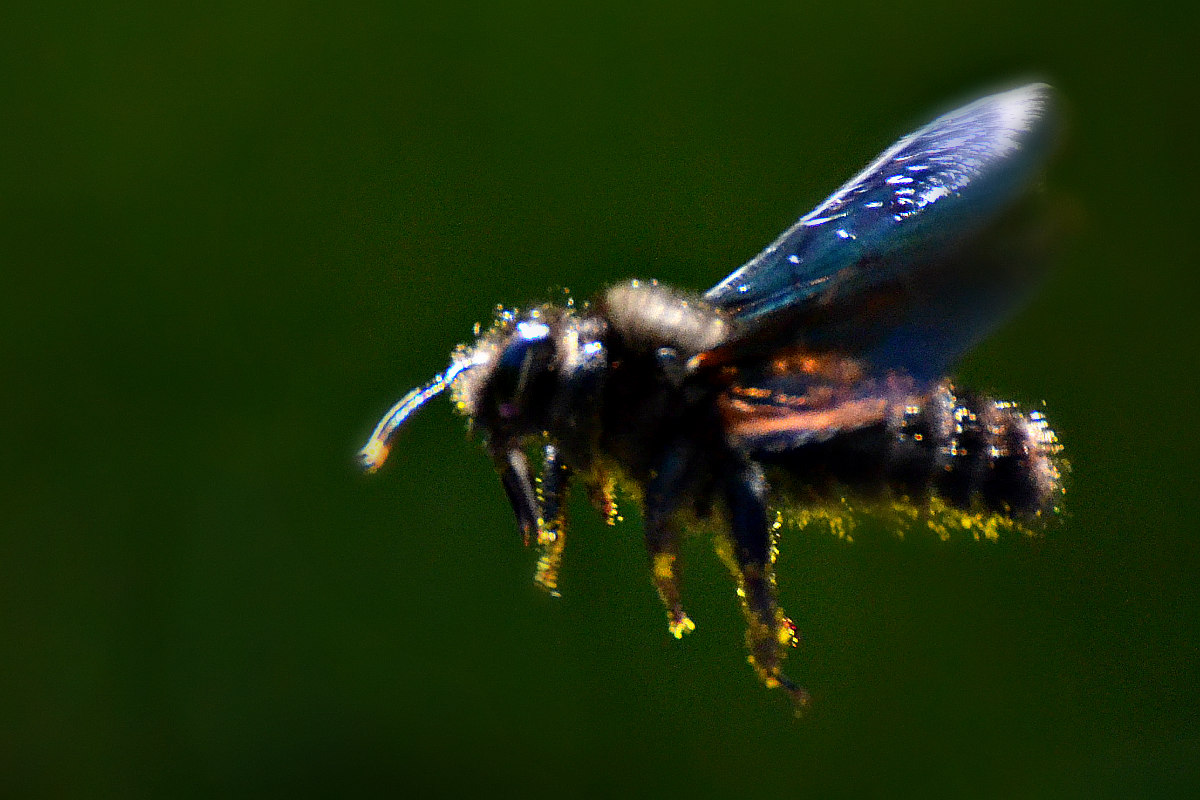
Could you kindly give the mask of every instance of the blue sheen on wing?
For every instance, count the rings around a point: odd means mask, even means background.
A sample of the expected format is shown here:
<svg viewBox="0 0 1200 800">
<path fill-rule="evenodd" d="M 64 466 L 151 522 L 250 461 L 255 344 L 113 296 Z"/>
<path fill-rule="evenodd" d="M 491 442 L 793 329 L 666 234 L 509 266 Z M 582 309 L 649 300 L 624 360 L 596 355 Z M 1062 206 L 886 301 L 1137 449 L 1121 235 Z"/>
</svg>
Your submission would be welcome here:
<svg viewBox="0 0 1200 800">
<path fill-rule="evenodd" d="M 1026 189 L 1046 158 L 1053 138 L 1050 121 L 1050 88 L 1043 84 L 1032 84 L 981 99 L 947 114 L 898 141 L 861 172 L 787 230 L 765 250 L 706 293 L 706 301 L 735 315 L 743 330 L 751 331 L 801 317 L 807 309 L 833 302 L 842 303 L 918 272 L 920 267 L 937 260 L 992 221 Z"/>
</svg>

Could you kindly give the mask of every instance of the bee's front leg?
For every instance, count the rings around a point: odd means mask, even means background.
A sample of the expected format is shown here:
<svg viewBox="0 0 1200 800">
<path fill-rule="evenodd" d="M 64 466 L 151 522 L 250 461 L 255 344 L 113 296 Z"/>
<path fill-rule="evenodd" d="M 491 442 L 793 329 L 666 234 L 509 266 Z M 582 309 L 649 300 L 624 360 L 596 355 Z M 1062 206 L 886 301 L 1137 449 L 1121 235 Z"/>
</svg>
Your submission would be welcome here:
<svg viewBox="0 0 1200 800">
<path fill-rule="evenodd" d="M 537 542 L 541 549 L 541 553 L 535 574 L 535 581 L 553 596 L 558 597 L 558 577 L 565 541 L 567 522 L 566 506 L 567 494 L 572 470 L 563 460 L 557 447 L 548 443 L 543 450 L 543 470 L 539 487 L 541 513 L 538 521 Z"/>
<path fill-rule="evenodd" d="M 645 543 L 650 556 L 653 579 L 657 590 L 667 610 L 671 635 L 679 638 L 695 629 L 695 625 L 683 609 L 679 584 L 679 551 L 680 529 L 674 517 L 693 480 L 691 451 L 686 448 L 676 448 L 669 451 L 647 488 L 645 499 Z"/>
<path fill-rule="evenodd" d="M 540 511 L 528 461 L 524 452 L 517 446 L 499 447 L 492 449 L 492 455 L 501 479 L 502 486 L 511 504 L 524 542 L 527 546 L 531 537 L 537 531 Z"/>
<path fill-rule="evenodd" d="M 807 704 L 809 696 L 783 673 L 781 664 L 791 646 L 795 644 L 794 626 L 777 604 L 775 592 L 773 527 L 768 517 L 766 505 L 766 484 L 761 472 L 750 466 L 744 466 L 728 475 L 724 482 L 725 499 L 730 518 L 729 549 L 722 552 L 738 582 L 739 594 L 747 621 L 747 646 L 750 652 L 748 659 L 767 688 L 784 687 L 799 707 Z"/>
</svg>

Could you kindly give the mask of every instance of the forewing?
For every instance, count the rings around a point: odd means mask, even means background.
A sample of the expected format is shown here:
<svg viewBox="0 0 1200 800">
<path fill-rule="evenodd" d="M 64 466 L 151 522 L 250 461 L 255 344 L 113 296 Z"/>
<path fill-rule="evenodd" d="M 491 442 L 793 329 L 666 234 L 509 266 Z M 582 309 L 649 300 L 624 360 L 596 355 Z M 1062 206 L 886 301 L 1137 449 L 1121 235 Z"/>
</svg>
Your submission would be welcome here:
<svg viewBox="0 0 1200 800">
<path fill-rule="evenodd" d="M 851 310 L 856 302 L 873 303 L 890 314 L 907 314 L 915 301 L 908 297 L 904 285 L 923 278 L 928 269 L 973 268 L 962 256 L 972 239 L 986 228 L 1022 194 L 1042 166 L 1052 141 L 1049 86 L 1034 84 L 984 98 L 945 115 L 897 142 L 864 170 L 780 236 L 768 248 L 706 293 L 707 302 L 734 315 L 744 332 L 771 330 L 773 336 L 801 340 L 810 333 L 820 337 L 820 329 L 796 330 L 833 307 Z"/>
<path fill-rule="evenodd" d="M 943 376 L 955 362 L 1024 301 L 1043 275 L 1065 221 L 1060 209 L 1039 194 L 1011 210 L 969 239 L 944 248 L 902 274 L 884 278 L 846 293 L 830 292 L 817 301 L 782 310 L 757 326 L 738 329 L 740 338 L 729 339 L 724 343 L 725 355 L 743 363 L 771 357 L 776 349 L 799 345 L 814 353 L 834 353 L 857 359 L 877 374 L 899 370 L 920 379 L 932 380 Z"/>
</svg>

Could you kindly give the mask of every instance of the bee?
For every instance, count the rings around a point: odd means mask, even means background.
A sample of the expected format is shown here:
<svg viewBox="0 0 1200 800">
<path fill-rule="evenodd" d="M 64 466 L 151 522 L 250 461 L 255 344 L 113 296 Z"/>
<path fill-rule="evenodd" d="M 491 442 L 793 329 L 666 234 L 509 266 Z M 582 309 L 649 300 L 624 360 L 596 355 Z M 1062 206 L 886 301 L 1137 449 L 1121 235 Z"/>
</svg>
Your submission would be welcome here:
<svg viewBox="0 0 1200 800">
<path fill-rule="evenodd" d="M 783 660 L 796 640 L 794 626 L 778 605 L 774 566 L 779 508 L 828 509 L 855 497 L 875 506 L 957 514 L 964 524 L 1028 523 L 1054 511 L 1062 493 L 1058 442 L 1042 413 L 957 388 L 946 376 L 958 358 L 1018 306 L 1039 274 L 1038 215 L 1027 211 L 1032 189 L 1052 149 L 1056 125 L 1050 87 L 1036 83 L 978 99 L 903 137 L 752 259 L 702 295 L 643 279 L 616 284 L 585 304 L 501 311 L 490 329 L 453 351 L 448 369 L 406 395 L 382 419 L 358 455 L 368 472 L 383 465 L 396 432 L 415 411 L 446 389 L 493 461 L 525 541 L 541 545 L 536 581 L 555 595 L 567 528 L 567 492 L 578 481 L 610 523 L 616 514 L 612 488 L 617 478 L 641 501 L 651 575 L 675 638 L 694 630 L 680 591 L 680 541 L 684 532 L 702 525 L 714 529 L 719 550 L 731 567 L 747 623 L 748 661 L 767 688 L 781 687 L 802 707 L 809 696 L 782 671 Z M 541 451 L 541 477 L 536 481 L 526 452 Z"/>
</svg>

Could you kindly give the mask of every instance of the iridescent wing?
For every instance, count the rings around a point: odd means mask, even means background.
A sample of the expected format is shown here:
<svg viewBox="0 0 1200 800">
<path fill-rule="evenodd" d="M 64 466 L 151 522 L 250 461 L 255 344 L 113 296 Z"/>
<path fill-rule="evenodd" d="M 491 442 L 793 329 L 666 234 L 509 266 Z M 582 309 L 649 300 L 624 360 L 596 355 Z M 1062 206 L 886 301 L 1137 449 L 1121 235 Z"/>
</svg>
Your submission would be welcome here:
<svg viewBox="0 0 1200 800">
<path fill-rule="evenodd" d="M 1033 84 L 978 100 L 941 117 L 899 141 L 756 256 L 705 294 L 707 302 L 734 315 L 745 338 L 780 344 L 795 343 L 853 354 L 880 368 L 902 367 L 916 374 L 935 375 L 987 330 L 1017 293 L 1008 289 L 1022 282 L 1008 273 L 1028 252 L 992 243 L 980 245 L 1002 216 L 1024 194 L 1044 162 L 1054 138 L 1048 85 Z"/>
</svg>

